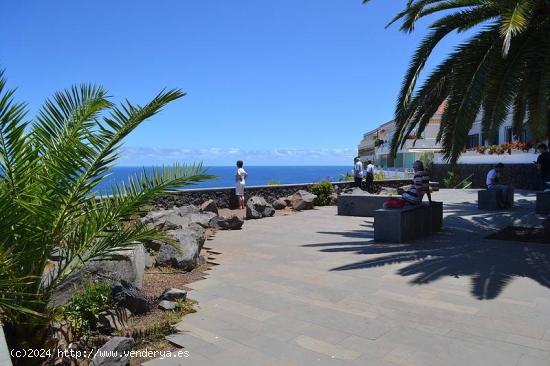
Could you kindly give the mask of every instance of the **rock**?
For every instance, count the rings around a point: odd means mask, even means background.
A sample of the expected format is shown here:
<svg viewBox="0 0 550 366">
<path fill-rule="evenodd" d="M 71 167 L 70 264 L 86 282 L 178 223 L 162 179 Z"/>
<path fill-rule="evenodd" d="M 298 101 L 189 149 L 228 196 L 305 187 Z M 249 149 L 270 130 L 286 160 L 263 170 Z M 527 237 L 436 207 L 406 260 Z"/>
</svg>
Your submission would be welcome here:
<svg viewBox="0 0 550 366">
<path fill-rule="evenodd" d="M 287 197 L 283 197 L 283 198 L 285 202 L 287 207 L 293 206 L 292 205 L 292 199 L 291 197 L 293 196 L 289 196 Z"/>
<path fill-rule="evenodd" d="M 303 210 L 314 209 L 314 201 L 317 196 L 311 193 L 304 190 L 300 190 L 294 194 L 291 199 L 293 209 L 298 211 Z"/>
<path fill-rule="evenodd" d="M 159 305 L 157 306 L 161 309 L 166 311 L 171 310 L 175 310 L 177 307 L 177 303 L 174 301 L 162 300 L 164 301 L 160 301 Z"/>
<path fill-rule="evenodd" d="M 110 309 L 102 312 L 98 314 L 98 321 L 96 325 L 97 330 L 104 334 L 110 334 L 115 331 L 121 330 L 125 328 L 131 315 L 132 315 L 129 309 L 123 308 L 118 308 L 114 309 Z"/>
<path fill-rule="evenodd" d="M 331 193 L 329 199 L 330 197 L 330 205 L 337 205 L 338 199 L 338 194 L 336 193 Z"/>
<path fill-rule="evenodd" d="M 184 205 L 186 206 L 177 207 L 173 210 L 176 214 L 183 217 L 194 213 L 198 213 L 200 212 L 200 208 L 194 205 Z"/>
<path fill-rule="evenodd" d="M 204 230 L 200 225 L 192 224 L 186 228 L 180 230 L 169 232 L 169 233 L 178 243 L 181 253 L 179 253 L 175 248 L 170 245 L 166 244 L 161 245 L 157 259 L 157 264 L 169 265 L 175 268 L 189 271 L 196 267 L 199 263 L 199 255 L 205 240 L 205 234 Z"/>
<path fill-rule="evenodd" d="M 216 217 L 216 214 L 211 212 L 204 212 L 200 213 L 190 214 L 190 219 L 191 223 L 195 223 L 199 225 L 204 228 L 208 228 L 209 227 L 209 223 L 212 218 Z"/>
<path fill-rule="evenodd" d="M 175 288 L 167 288 L 162 294 L 159 298 L 159 300 L 174 301 L 181 299 L 185 301 L 187 296 L 187 291 Z"/>
<path fill-rule="evenodd" d="M 114 304 L 120 307 L 126 308 L 132 312 L 132 314 L 142 314 L 148 312 L 150 309 L 150 305 L 148 301 L 145 296 L 140 289 L 125 281 L 121 281 L 114 284 L 112 288 L 112 299 Z"/>
<path fill-rule="evenodd" d="M 156 261 L 155 257 L 150 255 L 151 254 L 146 253 L 146 260 L 145 264 L 146 268 L 151 268 L 155 266 Z"/>
<path fill-rule="evenodd" d="M 267 203 L 265 199 L 259 196 L 254 196 L 249 198 L 246 204 L 246 218 L 249 219 L 261 219 L 259 218 L 274 216 L 275 210 L 271 205 Z"/>
<path fill-rule="evenodd" d="M 159 251 L 161 246 L 161 245 L 165 244 L 165 243 L 159 240 L 150 240 L 145 242 L 144 241 L 144 246 L 149 249 L 156 251 Z"/>
<path fill-rule="evenodd" d="M 287 201 L 283 198 L 279 198 L 273 202 L 273 207 L 277 210 L 285 209 L 287 206 Z"/>
<path fill-rule="evenodd" d="M 214 215 L 218 215 L 218 208 L 214 200 L 210 199 L 202 204 L 200 207 L 200 211 L 203 212 L 210 212 L 216 214 Z"/>
<path fill-rule="evenodd" d="M 60 305 L 66 303 L 72 295 L 76 289 L 80 288 L 87 282 L 99 279 L 103 281 L 114 283 L 122 280 L 130 283 L 138 288 L 142 287 L 146 258 L 147 253 L 143 245 L 138 243 L 135 247 L 114 252 L 110 255 L 108 259 L 88 261 L 82 269 L 74 273 L 60 286 L 56 290 L 51 301 L 52 306 Z M 45 287 L 49 276 L 45 272 Z M 54 270 L 57 270 L 57 263 L 54 263 Z"/>
<path fill-rule="evenodd" d="M 91 361 L 90 366 L 124 366 L 129 365 L 130 359 L 129 354 L 134 344 L 133 338 L 121 337 L 113 337 L 99 349 L 95 356 Z"/>
<path fill-rule="evenodd" d="M 208 225 L 212 228 L 224 230 L 237 230 L 241 229 L 245 221 L 240 217 L 236 215 L 233 215 L 228 217 L 217 216 L 211 219 Z"/>
<path fill-rule="evenodd" d="M 343 190 L 343 193 L 346 194 L 360 195 L 368 193 L 364 190 L 358 187 L 351 187 Z"/>
</svg>

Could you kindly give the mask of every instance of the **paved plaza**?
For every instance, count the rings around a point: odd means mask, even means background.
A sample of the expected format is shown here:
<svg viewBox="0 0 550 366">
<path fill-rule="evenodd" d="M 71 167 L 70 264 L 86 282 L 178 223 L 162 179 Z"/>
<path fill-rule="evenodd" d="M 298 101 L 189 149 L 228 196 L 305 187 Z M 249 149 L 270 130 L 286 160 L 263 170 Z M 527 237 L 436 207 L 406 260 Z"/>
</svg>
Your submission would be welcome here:
<svg viewBox="0 0 550 366">
<path fill-rule="evenodd" d="M 209 271 L 206 279 L 193 283 L 189 296 L 199 302 L 199 312 L 187 316 L 177 327 L 180 332 L 168 339 L 189 351 L 189 358 L 149 361 L 146 365 L 187 365 L 191 366 L 266 365 L 274 366 L 333 365 L 383 366 L 410 365 L 550 366 L 550 245 L 488 240 L 485 236 L 513 223 L 517 225 L 533 225 L 539 222 L 534 212 L 535 195 L 531 192 L 516 192 L 516 209 L 505 212 L 484 212 L 476 209 L 476 190 L 442 190 L 434 194 L 434 200 L 444 201 L 444 231 L 427 239 L 405 244 L 382 244 L 373 242 L 373 219 L 369 218 L 336 216 L 336 207 L 324 207 L 301 213 L 246 222 L 242 231 L 219 232 L 206 245 L 214 251 L 217 265 Z"/>
</svg>

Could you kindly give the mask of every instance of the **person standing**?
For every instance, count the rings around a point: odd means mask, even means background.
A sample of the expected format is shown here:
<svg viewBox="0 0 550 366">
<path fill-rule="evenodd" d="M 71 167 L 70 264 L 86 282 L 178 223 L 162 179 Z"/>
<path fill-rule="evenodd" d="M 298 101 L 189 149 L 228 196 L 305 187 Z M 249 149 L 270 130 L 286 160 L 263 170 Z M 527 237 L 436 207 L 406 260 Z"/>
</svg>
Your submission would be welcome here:
<svg viewBox="0 0 550 366">
<path fill-rule="evenodd" d="M 235 176 L 236 184 L 236 188 L 235 192 L 238 199 L 239 205 L 239 209 L 245 209 L 244 193 L 245 181 L 249 174 L 244 170 L 243 166 L 244 164 L 242 160 L 238 160 L 236 163 L 237 168 L 237 172 Z"/>
<path fill-rule="evenodd" d="M 355 186 L 361 188 L 362 188 L 363 172 L 363 166 L 361 160 L 357 157 L 355 158 L 354 159 L 354 166 L 353 171 Z"/>
<path fill-rule="evenodd" d="M 546 187 L 545 184 L 550 181 L 550 153 L 546 144 L 538 144 L 538 150 L 540 154 L 537 159 L 536 164 L 540 175 L 541 183 L 540 182 L 543 191 Z"/>
<path fill-rule="evenodd" d="M 374 171 L 375 173 L 374 166 L 371 160 L 367 160 L 367 166 L 365 170 L 365 174 L 366 188 L 367 192 L 372 193 L 374 192 L 374 183 L 373 185 L 374 179 Z"/>
<path fill-rule="evenodd" d="M 486 182 L 487 189 L 492 190 L 497 190 L 501 191 L 499 202 L 497 202 L 499 208 L 511 208 L 512 204 L 513 197 L 511 197 L 511 186 L 502 184 L 502 173 L 504 168 L 504 164 L 499 163 L 487 173 Z"/>
</svg>

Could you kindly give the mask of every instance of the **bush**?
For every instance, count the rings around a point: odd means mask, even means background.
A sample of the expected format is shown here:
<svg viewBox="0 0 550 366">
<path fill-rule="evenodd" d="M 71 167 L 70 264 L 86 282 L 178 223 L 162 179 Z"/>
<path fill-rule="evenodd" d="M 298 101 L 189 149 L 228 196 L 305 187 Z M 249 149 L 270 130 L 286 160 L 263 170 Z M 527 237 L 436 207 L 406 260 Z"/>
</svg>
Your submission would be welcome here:
<svg viewBox="0 0 550 366">
<path fill-rule="evenodd" d="M 277 180 L 271 180 L 266 183 L 266 185 L 271 186 L 281 185 L 282 184 L 281 181 Z"/>
<path fill-rule="evenodd" d="M 383 171 L 379 171 L 374 173 L 374 178 L 373 176 L 374 181 L 381 181 L 385 179 L 385 173 Z"/>
<path fill-rule="evenodd" d="M 419 159 L 423 164 L 425 169 L 429 171 L 432 169 L 433 161 L 434 157 L 434 153 L 430 151 L 431 152 L 424 152 L 420 155 Z"/>
<path fill-rule="evenodd" d="M 341 174 L 340 177 L 339 181 L 342 182 L 347 182 L 354 181 L 354 177 L 353 175 L 349 173 L 344 173 L 346 174 Z"/>
<path fill-rule="evenodd" d="M 83 290 L 74 294 L 67 304 L 63 306 L 60 315 L 69 321 L 74 331 L 80 336 L 86 336 L 90 334 L 90 330 L 94 329 L 95 325 L 98 320 L 99 313 L 108 309 L 111 304 L 111 284 L 104 282 L 86 283 Z"/>
<path fill-rule="evenodd" d="M 325 181 L 316 184 L 312 186 L 311 190 L 313 194 L 317 196 L 315 200 L 315 205 L 321 206 L 330 205 L 331 201 L 330 197 L 334 190 L 332 184 L 329 182 Z"/>
<path fill-rule="evenodd" d="M 458 175 L 451 171 L 449 171 L 446 178 L 443 179 L 443 184 L 444 188 L 466 188 L 472 185 L 470 181 L 461 179 Z"/>
</svg>

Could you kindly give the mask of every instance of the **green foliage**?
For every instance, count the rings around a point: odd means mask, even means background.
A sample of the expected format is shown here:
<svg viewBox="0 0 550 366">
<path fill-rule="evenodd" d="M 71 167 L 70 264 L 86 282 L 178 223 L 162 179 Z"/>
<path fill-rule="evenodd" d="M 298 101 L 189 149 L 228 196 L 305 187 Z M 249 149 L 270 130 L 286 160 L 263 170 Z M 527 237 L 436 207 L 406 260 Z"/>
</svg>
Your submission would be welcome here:
<svg viewBox="0 0 550 366">
<path fill-rule="evenodd" d="M 83 290 L 74 294 L 67 304 L 61 308 L 60 316 L 69 321 L 74 331 L 80 336 L 87 336 L 99 319 L 98 314 L 103 311 L 108 309 L 111 302 L 111 284 L 104 282 L 93 283 L 91 282 L 85 285 Z"/>
<path fill-rule="evenodd" d="M 317 196 L 315 200 L 315 205 L 322 206 L 331 205 L 331 195 L 334 191 L 333 186 L 330 182 L 324 181 L 316 184 L 311 187 L 311 192 Z"/>
<path fill-rule="evenodd" d="M 424 152 L 420 155 L 419 159 L 423 164 L 425 169 L 427 170 L 431 170 L 433 164 L 434 154 L 434 153 L 430 151 L 428 152 Z"/>
<path fill-rule="evenodd" d="M 373 176 L 374 181 L 380 181 L 385 180 L 385 173 L 382 171 L 375 171 L 374 175 Z"/>
<path fill-rule="evenodd" d="M 508 115 L 512 114 L 514 135 L 519 136 L 526 119 L 530 131 L 539 141 L 548 136 L 550 89 L 549 77 L 550 70 L 550 24 L 548 16 L 550 9 L 548 0 L 411 0 L 406 2 L 405 8 L 389 23 L 401 22 L 401 31 L 412 32 L 418 21 L 430 19 L 429 33 L 421 42 L 413 55 L 403 81 L 395 111 L 396 131 L 391 143 L 393 153 L 403 146 L 410 134 L 419 139 L 433 115 L 444 105 L 439 135 L 445 158 L 455 164 L 466 144 L 469 130 L 480 112 L 483 133 L 487 136 L 493 135 L 502 124 Z M 457 45 L 454 50 L 425 77 L 420 77 L 434 50 L 447 36 L 471 30 L 473 35 L 467 40 Z M 423 84 L 417 88 L 417 80 L 423 80 Z"/>
<path fill-rule="evenodd" d="M 266 185 L 271 186 L 281 185 L 282 184 L 281 181 L 277 180 L 271 180 L 267 182 Z"/>
<path fill-rule="evenodd" d="M 385 142 L 384 140 L 377 138 L 374 143 L 375 148 L 376 147 L 379 147 L 383 145 Z"/>
<path fill-rule="evenodd" d="M 467 188 L 471 186 L 472 182 L 468 180 L 463 180 L 460 176 L 455 173 L 451 171 L 447 172 L 447 177 L 443 179 L 443 187 L 446 188 L 452 188 L 450 189 L 459 188 Z"/>
<path fill-rule="evenodd" d="M 341 174 L 340 177 L 339 181 L 341 182 L 345 182 L 354 181 L 354 176 L 352 174 L 348 173 L 344 174 Z"/>
<path fill-rule="evenodd" d="M 204 172 L 202 166 L 179 166 L 156 168 L 149 172 L 144 170 L 140 175 L 129 178 L 128 183 L 113 185 L 113 194 L 107 199 L 100 199 L 95 192 L 119 157 L 123 140 L 142 123 L 159 112 L 168 104 L 184 96 L 180 90 L 164 90 L 143 106 L 136 105 L 126 101 L 117 106 L 109 98 L 103 88 L 91 85 L 81 85 L 55 94 L 52 99 L 47 100 L 34 119 L 26 117 L 26 104 L 14 101 L 14 90 L 6 90 L 6 80 L 0 70 L 0 310 L 5 323 L 11 324 L 13 346 L 39 348 L 44 342 L 46 324 L 50 321 L 55 311 L 48 305 L 56 289 L 91 260 L 107 258 L 114 252 L 148 240 L 169 240 L 163 232 L 146 226 L 136 219 L 154 199 L 165 193 L 212 177 Z M 64 259 L 53 266 L 48 258 L 55 251 Z"/>
</svg>

